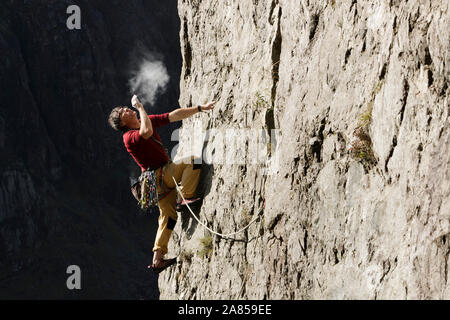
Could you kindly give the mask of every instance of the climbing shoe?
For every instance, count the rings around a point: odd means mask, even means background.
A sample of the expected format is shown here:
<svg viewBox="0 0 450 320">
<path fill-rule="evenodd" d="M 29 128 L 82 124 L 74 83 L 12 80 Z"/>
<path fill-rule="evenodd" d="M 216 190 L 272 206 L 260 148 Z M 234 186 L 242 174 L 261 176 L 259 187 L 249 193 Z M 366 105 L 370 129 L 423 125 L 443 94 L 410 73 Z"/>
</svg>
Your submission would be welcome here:
<svg viewBox="0 0 450 320">
<path fill-rule="evenodd" d="M 169 259 L 167 260 L 163 259 L 163 262 L 161 267 L 156 268 L 153 264 L 148 266 L 148 268 L 152 270 L 155 274 L 158 274 L 167 268 L 175 263 L 176 263 L 177 259 L 175 258 L 171 259 Z"/>
<path fill-rule="evenodd" d="M 202 199 L 200 198 L 190 198 L 192 199 L 187 199 L 180 201 L 182 202 L 177 203 L 176 209 L 177 211 L 181 211 L 187 204 L 190 205 L 196 203 Z"/>
</svg>

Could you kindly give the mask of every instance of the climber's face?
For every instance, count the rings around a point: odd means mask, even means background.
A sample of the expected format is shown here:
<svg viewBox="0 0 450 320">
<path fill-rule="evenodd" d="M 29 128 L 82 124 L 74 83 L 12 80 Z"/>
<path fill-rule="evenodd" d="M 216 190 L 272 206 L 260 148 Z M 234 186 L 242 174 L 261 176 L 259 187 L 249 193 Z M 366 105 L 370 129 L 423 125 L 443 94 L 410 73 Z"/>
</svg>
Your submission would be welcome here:
<svg viewBox="0 0 450 320">
<path fill-rule="evenodd" d="M 138 122 L 137 115 L 137 113 L 131 109 L 127 107 L 122 107 L 120 111 L 120 115 L 121 125 L 123 126 L 130 127 Z"/>
</svg>

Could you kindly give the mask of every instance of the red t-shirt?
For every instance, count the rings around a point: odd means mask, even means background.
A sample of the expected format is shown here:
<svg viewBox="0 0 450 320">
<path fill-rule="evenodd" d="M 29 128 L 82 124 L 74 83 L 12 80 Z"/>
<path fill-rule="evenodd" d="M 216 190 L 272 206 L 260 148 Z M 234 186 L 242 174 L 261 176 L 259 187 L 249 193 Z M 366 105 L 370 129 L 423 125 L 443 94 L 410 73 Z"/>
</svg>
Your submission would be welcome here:
<svg viewBox="0 0 450 320">
<path fill-rule="evenodd" d="M 150 167 L 152 168 L 159 167 L 167 163 L 169 159 L 163 147 L 151 138 L 145 139 L 139 134 L 139 129 L 134 130 L 129 130 L 123 134 L 123 140 L 126 148 L 143 172 Z M 161 138 L 157 132 L 156 128 L 169 124 L 169 113 L 166 113 L 158 115 L 149 115 L 153 129 L 153 137 L 161 142 Z"/>
</svg>

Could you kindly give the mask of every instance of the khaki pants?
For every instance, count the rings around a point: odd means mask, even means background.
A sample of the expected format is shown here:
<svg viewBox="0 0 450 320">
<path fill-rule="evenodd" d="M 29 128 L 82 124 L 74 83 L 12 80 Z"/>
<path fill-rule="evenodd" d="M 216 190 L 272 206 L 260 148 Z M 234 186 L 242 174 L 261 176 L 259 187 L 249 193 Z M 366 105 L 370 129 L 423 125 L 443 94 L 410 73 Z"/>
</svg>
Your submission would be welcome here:
<svg viewBox="0 0 450 320">
<path fill-rule="evenodd" d="M 157 181 L 157 190 L 159 195 L 164 191 L 160 185 L 160 170 L 163 170 L 163 181 L 166 186 L 171 189 L 158 203 L 160 214 L 158 221 L 159 227 L 157 232 L 153 251 L 161 250 L 163 254 L 166 254 L 168 250 L 168 242 L 177 220 L 176 205 L 178 192 L 175 188 L 175 184 L 172 178 L 172 175 L 177 182 L 182 184 L 180 188 L 185 198 L 192 198 L 194 195 L 197 187 L 201 169 L 194 169 L 194 157 L 190 157 L 187 162 L 186 159 L 169 163 L 155 172 Z"/>
</svg>

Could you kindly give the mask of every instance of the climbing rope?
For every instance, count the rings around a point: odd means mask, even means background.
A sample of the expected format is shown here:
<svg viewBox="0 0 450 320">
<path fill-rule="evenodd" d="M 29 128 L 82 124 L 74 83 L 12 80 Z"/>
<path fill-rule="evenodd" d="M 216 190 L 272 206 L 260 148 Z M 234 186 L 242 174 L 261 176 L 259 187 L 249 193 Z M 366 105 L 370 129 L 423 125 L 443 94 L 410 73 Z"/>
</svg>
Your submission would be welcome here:
<svg viewBox="0 0 450 320">
<path fill-rule="evenodd" d="M 197 217 L 193 212 L 187 203 L 186 204 L 186 205 L 192 215 L 193 215 L 197 222 L 209 231 L 221 237 L 222 237 L 226 238 L 239 233 L 245 230 L 246 229 L 259 218 L 259 214 L 263 211 L 260 211 L 258 214 L 248 225 L 241 229 L 235 232 L 227 234 L 222 234 L 215 231 L 211 229 L 200 221 Z M 176 181 L 172 175 L 175 185 L 176 189 L 182 198 L 184 202 L 186 202 L 184 197 Z"/>
</svg>

